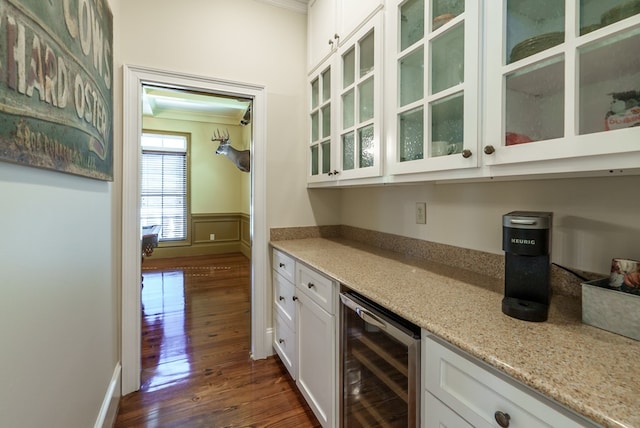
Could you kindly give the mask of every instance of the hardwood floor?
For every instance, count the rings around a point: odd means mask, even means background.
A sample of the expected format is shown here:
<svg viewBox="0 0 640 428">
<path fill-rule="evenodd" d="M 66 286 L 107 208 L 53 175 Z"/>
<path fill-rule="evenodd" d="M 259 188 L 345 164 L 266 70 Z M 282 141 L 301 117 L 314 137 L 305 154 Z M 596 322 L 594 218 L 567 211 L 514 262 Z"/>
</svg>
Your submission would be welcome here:
<svg viewBox="0 0 640 428">
<path fill-rule="evenodd" d="M 143 265 L 144 286 L 142 292 L 142 369 L 140 390 L 121 398 L 115 428 L 134 427 L 321 427 L 277 356 L 254 361 L 249 358 L 250 344 L 250 262 L 241 253 L 217 256 L 164 259 L 147 258 Z"/>
</svg>

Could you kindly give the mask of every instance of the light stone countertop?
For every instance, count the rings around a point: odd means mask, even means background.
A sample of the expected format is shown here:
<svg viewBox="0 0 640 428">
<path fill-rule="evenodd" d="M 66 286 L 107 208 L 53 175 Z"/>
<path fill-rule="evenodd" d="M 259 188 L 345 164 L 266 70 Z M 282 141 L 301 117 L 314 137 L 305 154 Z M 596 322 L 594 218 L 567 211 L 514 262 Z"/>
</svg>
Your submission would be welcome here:
<svg viewBox="0 0 640 428">
<path fill-rule="evenodd" d="M 502 313 L 503 284 L 501 280 L 437 263 L 405 257 L 397 253 L 381 250 L 348 240 L 312 238 L 294 240 L 272 241 L 271 245 L 333 278 L 339 282 L 371 299 L 569 408 L 606 427 L 640 428 L 640 342 L 581 323 L 581 309 L 579 300 L 559 295 L 553 295 L 548 321 L 541 323 L 528 322 L 512 318 Z"/>
</svg>

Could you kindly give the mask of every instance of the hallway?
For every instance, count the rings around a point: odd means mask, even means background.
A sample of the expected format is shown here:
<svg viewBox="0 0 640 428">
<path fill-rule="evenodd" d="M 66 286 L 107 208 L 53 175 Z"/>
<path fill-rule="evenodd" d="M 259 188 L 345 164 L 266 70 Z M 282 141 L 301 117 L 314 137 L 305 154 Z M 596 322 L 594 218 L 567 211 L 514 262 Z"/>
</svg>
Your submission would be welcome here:
<svg viewBox="0 0 640 428">
<path fill-rule="evenodd" d="M 254 361 L 249 358 L 250 344 L 250 262 L 245 256 L 238 254 L 167 259 L 147 258 L 143 265 L 144 286 L 142 292 L 142 359 L 141 390 L 121 398 L 116 427 L 319 427 L 317 421 L 277 357 Z"/>
</svg>

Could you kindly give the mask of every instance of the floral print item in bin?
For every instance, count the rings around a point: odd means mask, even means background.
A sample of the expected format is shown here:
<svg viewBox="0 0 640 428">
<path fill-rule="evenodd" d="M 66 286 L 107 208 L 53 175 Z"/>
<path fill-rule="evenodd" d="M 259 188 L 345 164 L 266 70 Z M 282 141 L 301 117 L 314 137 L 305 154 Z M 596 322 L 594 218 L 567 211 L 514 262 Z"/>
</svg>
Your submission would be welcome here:
<svg viewBox="0 0 640 428">
<path fill-rule="evenodd" d="M 640 261 L 621 259 L 612 259 L 611 274 L 609 284 L 610 287 L 618 290 L 640 295 Z"/>
</svg>

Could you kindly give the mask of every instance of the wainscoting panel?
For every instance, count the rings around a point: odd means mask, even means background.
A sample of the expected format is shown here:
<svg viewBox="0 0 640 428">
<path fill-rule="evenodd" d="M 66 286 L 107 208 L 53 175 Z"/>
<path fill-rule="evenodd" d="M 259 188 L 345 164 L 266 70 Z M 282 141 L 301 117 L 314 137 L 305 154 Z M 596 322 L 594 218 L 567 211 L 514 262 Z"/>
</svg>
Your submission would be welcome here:
<svg viewBox="0 0 640 428">
<path fill-rule="evenodd" d="M 192 256 L 238 252 L 243 253 L 246 257 L 251 258 L 251 245 L 250 218 L 247 214 L 239 213 L 205 213 L 205 214 L 191 214 L 191 243 L 172 246 L 168 243 L 161 243 L 159 247 L 155 249 L 151 257 L 155 258 Z M 209 239 L 213 233 L 214 240 Z"/>
<path fill-rule="evenodd" d="M 220 216 L 212 215 L 192 215 L 192 235 L 193 237 L 192 244 L 209 244 L 213 242 L 217 242 L 240 241 L 240 219 L 239 215 L 225 215 Z M 215 234 L 215 239 L 211 241 L 210 236 Z"/>
</svg>

